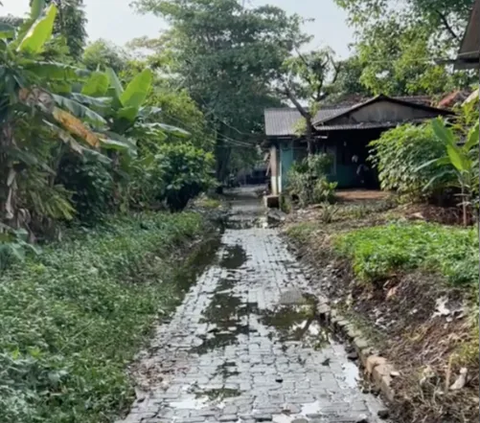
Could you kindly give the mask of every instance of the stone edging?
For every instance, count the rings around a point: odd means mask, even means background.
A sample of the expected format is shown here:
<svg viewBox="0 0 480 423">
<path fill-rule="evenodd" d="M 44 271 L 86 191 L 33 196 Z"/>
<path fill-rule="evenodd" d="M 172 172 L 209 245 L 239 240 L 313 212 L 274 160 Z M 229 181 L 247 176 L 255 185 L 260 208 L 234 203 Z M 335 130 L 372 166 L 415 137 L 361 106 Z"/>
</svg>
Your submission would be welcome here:
<svg viewBox="0 0 480 423">
<path fill-rule="evenodd" d="M 391 385 L 393 378 L 398 375 L 393 365 L 388 362 L 386 358 L 379 356 L 376 352 L 374 347 L 361 331 L 328 304 L 328 299 L 324 297 L 320 297 L 317 307 L 317 314 L 322 321 L 327 323 L 334 332 L 339 334 L 352 343 L 359 357 L 364 370 L 364 374 L 368 381 L 372 383 L 385 397 L 390 402 L 394 401 L 395 393 Z"/>
<path fill-rule="evenodd" d="M 393 378 L 400 375 L 393 366 L 385 357 L 381 357 L 372 342 L 350 321 L 339 313 L 335 308 L 330 305 L 330 300 L 317 292 L 309 292 L 314 294 L 318 301 L 316 309 L 316 317 L 323 323 L 328 325 L 332 332 L 338 335 L 352 344 L 359 358 L 364 371 L 364 378 L 391 403 L 395 397 L 395 392 L 391 386 Z M 315 273 L 314 267 L 311 263 L 305 262 L 305 258 L 299 258 L 302 263 L 303 261 L 305 277 L 310 281 Z M 299 248 L 287 237 L 287 244 L 290 250 L 298 257 Z M 384 418 L 388 418 L 388 410 L 384 410 L 379 417 Z"/>
</svg>

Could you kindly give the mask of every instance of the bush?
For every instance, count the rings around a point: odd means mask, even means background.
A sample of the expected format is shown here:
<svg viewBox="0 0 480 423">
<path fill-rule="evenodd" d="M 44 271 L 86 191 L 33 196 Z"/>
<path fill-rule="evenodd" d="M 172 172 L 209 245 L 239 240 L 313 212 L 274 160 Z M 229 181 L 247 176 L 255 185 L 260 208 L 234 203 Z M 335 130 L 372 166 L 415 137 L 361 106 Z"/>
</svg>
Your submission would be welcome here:
<svg viewBox="0 0 480 423">
<path fill-rule="evenodd" d="M 384 133 L 379 140 L 374 141 L 370 144 L 373 148 L 371 160 L 378 170 L 381 187 L 385 190 L 396 191 L 401 195 L 413 199 L 421 199 L 435 195 L 449 182 L 439 177 L 427 190 L 424 189 L 427 185 L 438 172 L 434 167 L 420 167 L 427 162 L 444 156 L 445 148 L 442 142 L 436 138 L 430 125 L 417 126 L 406 124 Z"/>
<path fill-rule="evenodd" d="M 99 161 L 97 157 L 86 151 L 83 157 L 72 153 L 65 154 L 60 165 L 57 177 L 57 182 L 73 193 L 72 202 L 76 211 L 76 217 L 83 222 L 101 219 L 110 211 L 112 211 L 114 186 L 111 165 Z"/>
<path fill-rule="evenodd" d="M 165 260 L 192 237 L 207 233 L 207 228 L 200 216 L 194 213 L 164 214 L 140 214 L 134 217 L 117 217 L 105 227 L 97 231 L 76 230 L 64 242 L 45 247 L 40 259 L 28 259 L 23 265 L 14 267 L 0 277 L 0 422 L 5 423 L 31 423 L 45 421 L 52 423 L 80 422 L 85 423 L 112 422 L 121 410 L 130 405 L 134 395 L 125 368 L 146 338 L 153 322 L 173 308 L 180 293 L 180 279 L 175 276 L 176 268 Z"/>
<path fill-rule="evenodd" d="M 416 224 L 393 224 L 356 230 L 336 237 L 334 244 L 338 252 L 353 260 L 353 267 L 356 274 L 362 279 L 368 281 L 381 280 L 393 276 L 396 271 L 401 270 L 407 271 L 418 268 L 441 273 L 451 284 L 466 284 L 477 285 L 479 280 L 478 257 L 478 235 L 476 229 L 463 229 L 425 223 Z"/>
<path fill-rule="evenodd" d="M 165 200 L 170 209 L 176 211 L 181 210 L 186 207 L 189 200 L 194 198 L 203 191 L 205 191 L 214 186 L 214 181 L 211 175 L 214 164 L 214 159 L 212 154 L 188 144 L 167 145 L 161 147 L 156 158 L 158 165 L 162 170 L 165 192 L 159 193 Z"/>
<path fill-rule="evenodd" d="M 328 181 L 327 177 L 332 165 L 332 157 L 326 154 L 316 154 L 308 157 L 299 163 L 295 163 L 289 173 L 288 178 L 289 181 L 288 190 L 291 196 L 298 199 L 301 207 L 304 207 L 310 204 L 316 204 L 324 202 L 333 202 L 335 197 L 335 191 L 337 183 Z"/>
</svg>

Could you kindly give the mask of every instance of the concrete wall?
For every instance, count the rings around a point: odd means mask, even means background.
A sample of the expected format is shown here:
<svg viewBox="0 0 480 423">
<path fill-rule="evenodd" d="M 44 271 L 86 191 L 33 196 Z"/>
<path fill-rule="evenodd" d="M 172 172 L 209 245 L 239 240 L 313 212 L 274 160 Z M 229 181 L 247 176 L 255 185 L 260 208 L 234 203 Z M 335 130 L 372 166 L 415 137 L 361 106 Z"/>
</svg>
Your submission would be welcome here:
<svg viewBox="0 0 480 423">
<path fill-rule="evenodd" d="M 270 149 L 270 161 L 271 183 L 271 193 L 274 195 L 280 195 L 280 189 L 279 166 L 279 152 L 277 146 L 273 145 Z"/>
</svg>

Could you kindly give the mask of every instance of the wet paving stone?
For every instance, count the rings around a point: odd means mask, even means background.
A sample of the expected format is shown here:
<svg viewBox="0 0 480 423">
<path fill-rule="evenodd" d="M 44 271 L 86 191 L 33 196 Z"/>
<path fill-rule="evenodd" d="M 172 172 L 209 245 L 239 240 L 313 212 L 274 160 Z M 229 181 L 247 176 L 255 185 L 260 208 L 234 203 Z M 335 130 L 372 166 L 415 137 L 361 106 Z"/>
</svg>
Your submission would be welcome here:
<svg viewBox="0 0 480 423">
<path fill-rule="evenodd" d="M 148 396 L 132 405 L 132 412 L 122 423 L 141 423 L 150 421 L 198 423 L 207 422 L 247 422 L 272 421 L 276 423 L 348 421 L 380 422 L 376 413 L 383 406 L 373 395 L 363 394 L 358 384 L 359 373 L 354 363 L 348 360 L 347 353 L 334 337 L 313 318 L 314 298 L 303 295 L 308 283 L 299 265 L 289 252 L 275 229 L 258 227 L 250 228 L 246 224 L 225 230 L 217 256 L 189 290 L 184 300 L 169 323 L 158 327 L 150 349 L 142 354 L 137 373 L 139 383 Z M 242 202 L 235 205 L 237 220 L 242 220 Z M 255 207 L 248 203 L 248 216 L 255 218 Z"/>
</svg>

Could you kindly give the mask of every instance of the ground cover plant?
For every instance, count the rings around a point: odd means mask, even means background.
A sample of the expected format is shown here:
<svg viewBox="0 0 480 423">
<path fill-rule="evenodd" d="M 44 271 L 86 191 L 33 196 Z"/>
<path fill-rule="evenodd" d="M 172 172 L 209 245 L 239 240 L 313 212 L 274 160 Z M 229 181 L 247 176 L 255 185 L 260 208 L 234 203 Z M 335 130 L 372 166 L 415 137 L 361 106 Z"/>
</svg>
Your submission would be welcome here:
<svg viewBox="0 0 480 423">
<path fill-rule="evenodd" d="M 455 228 L 428 223 L 393 223 L 391 224 L 360 229 L 337 236 L 334 241 L 335 248 L 340 253 L 352 259 L 354 271 L 362 280 L 371 280 L 386 279 L 397 271 L 402 270 L 406 271 L 420 269 L 436 271 L 443 275 L 451 284 L 464 284 L 473 285 L 478 284 L 478 238 L 476 229 L 467 229 Z"/>
<path fill-rule="evenodd" d="M 171 251 L 180 253 L 182 246 L 191 246 L 192 241 L 207 231 L 205 220 L 196 213 L 179 213 L 141 214 L 131 217 L 110 218 L 105 226 L 94 229 L 79 229 L 71 232 L 65 241 L 46 246 L 40 256 L 30 257 L 22 265 L 14 266 L 0 276 L 0 422 L 5 423 L 25 423 L 47 421 L 52 423 L 69 422 L 96 423 L 114 421 L 119 412 L 131 404 L 132 390 L 125 368 L 144 341 L 154 321 L 168 312 L 174 307 L 181 294 L 175 272 Z"/>
</svg>

